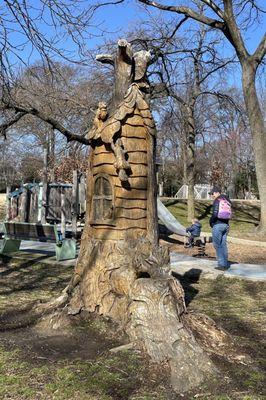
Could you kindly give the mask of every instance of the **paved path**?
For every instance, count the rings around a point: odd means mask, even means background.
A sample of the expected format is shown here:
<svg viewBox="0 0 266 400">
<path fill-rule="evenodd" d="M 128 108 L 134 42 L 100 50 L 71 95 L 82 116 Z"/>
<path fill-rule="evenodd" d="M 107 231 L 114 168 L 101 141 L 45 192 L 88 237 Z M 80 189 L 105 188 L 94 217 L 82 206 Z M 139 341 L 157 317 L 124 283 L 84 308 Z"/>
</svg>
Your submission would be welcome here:
<svg viewBox="0 0 266 400">
<path fill-rule="evenodd" d="M 262 265 L 251 264 L 235 263 L 231 264 L 230 269 L 226 272 L 215 270 L 216 265 L 217 267 L 217 262 L 215 261 L 202 258 L 197 258 L 179 253 L 171 252 L 171 266 L 172 272 L 178 275 L 190 277 L 195 278 L 203 277 L 207 278 L 214 279 L 221 275 L 231 278 L 237 277 L 252 280 L 266 280 L 266 264 Z"/>
<path fill-rule="evenodd" d="M 179 253 L 171 252 L 171 268 L 174 273 L 178 276 L 178 275 L 190 277 L 202 277 L 214 279 L 221 275 L 224 275 L 228 277 L 237 277 L 254 280 L 266 280 L 266 265 L 240 264 L 232 264 L 229 270 L 225 272 L 214 270 L 218 263 L 215 261 L 203 258 L 197 258 Z M 16 253 L 14 257 L 28 260 L 33 259 L 40 262 L 56 264 L 57 263 L 68 265 L 75 265 L 76 260 L 56 261 L 55 256 L 55 248 L 54 244 L 48 243 L 43 243 L 31 241 L 22 241 L 21 244 L 20 251 Z M 2 241 L 0 239 L 0 247 Z"/>
<path fill-rule="evenodd" d="M 57 261 L 55 255 L 55 246 L 53 243 L 49 243 L 32 241 L 21 241 L 20 250 L 14 254 L 14 258 L 19 258 L 27 260 L 35 260 L 43 263 L 73 265 L 74 267 L 76 263 L 76 259 L 61 261 Z M 2 240 L 0 240 L 0 248 L 2 243 Z"/>
</svg>

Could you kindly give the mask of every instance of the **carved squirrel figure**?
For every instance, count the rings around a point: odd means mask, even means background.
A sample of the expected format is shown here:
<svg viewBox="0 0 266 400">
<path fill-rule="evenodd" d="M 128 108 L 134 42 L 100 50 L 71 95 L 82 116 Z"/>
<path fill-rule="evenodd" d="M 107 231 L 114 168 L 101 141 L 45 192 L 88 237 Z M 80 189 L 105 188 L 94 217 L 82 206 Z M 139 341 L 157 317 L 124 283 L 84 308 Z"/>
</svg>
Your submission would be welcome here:
<svg viewBox="0 0 266 400">
<path fill-rule="evenodd" d="M 99 102 L 98 104 L 98 108 L 95 115 L 94 121 L 94 125 L 96 129 L 101 130 L 102 127 L 104 122 L 107 118 L 108 117 L 107 104 L 104 102 Z"/>
</svg>

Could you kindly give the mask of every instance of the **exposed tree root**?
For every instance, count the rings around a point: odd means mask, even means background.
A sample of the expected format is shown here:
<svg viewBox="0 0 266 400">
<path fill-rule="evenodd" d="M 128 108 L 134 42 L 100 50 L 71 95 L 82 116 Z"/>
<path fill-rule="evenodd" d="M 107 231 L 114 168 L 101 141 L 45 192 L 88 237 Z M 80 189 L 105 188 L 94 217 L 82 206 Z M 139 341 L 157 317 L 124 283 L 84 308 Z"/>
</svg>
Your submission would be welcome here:
<svg viewBox="0 0 266 400">
<path fill-rule="evenodd" d="M 35 329 L 52 330 L 65 330 L 71 323 L 71 315 L 75 315 L 84 310 L 111 318 L 127 333 L 130 342 L 134 342 L 136 348 L 146 351 L 153 361 L 159 363 L 167 362 L 170 367 L 172 387 L 179 392 L 185 392 L 200 384 L 209 374 L 213 374 L 216 370 L 208 354 L 214 353 L 220 356 L 226 357 L 235 355 L 237 361 L 237 353 L 234 349 L 231 337 L 208 317 L 202 314 L 187 313 L 184 301 L 184 292 L 180 283 L 170 275 L 168 249 L 157 246 L 153 248 L 147 240 L 142 239 L 127 243 L 123 242 L 91 241 L 88 246 L 83 246 L 70 284 L 64 290 L 59 297 L 48 303 L 40 303 L 33 308 L 34 313 L 39 319 Z"/>
</svg>

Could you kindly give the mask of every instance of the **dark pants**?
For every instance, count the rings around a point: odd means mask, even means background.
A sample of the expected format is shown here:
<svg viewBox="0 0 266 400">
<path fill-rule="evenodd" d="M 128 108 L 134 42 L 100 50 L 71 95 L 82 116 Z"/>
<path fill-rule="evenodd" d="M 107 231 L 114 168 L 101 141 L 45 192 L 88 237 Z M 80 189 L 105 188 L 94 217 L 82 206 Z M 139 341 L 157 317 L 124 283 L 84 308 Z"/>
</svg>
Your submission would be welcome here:
<svg viewBox="0 0 266 400">
<path fill-rule="evenodd" d="M 190 236 L 189 236 L 188 240 L 188 244 L 192 246 L 194 245 L 194 236 L 192 235 Z"/>
<path fill-rule="evenodd" d="M 219 268 L 220 267 L 228 267 L 228 256 L 227 241 L 227 237 L 229 230 L 229 225 L 224 223 L 218 223 L 213 226 L 212 231 L 212 235 L 213 245 L 216 251 L 216 254 Z"/>
</svg>

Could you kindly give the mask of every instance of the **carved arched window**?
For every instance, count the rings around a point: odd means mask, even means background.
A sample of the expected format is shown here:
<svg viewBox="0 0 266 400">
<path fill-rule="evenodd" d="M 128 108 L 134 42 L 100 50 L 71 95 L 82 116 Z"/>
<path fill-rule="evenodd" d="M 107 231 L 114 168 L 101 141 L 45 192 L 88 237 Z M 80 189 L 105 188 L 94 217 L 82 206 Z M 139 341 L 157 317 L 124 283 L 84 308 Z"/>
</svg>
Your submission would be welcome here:
<svg viewBox="0 0 266 400">
<path fill-rule="evenodd" d="M 104 175 L 97 175 L 94 182 L 94 188 L 92 200 L 92 223 L 96 223 L 107 224 L 113 223 L 114 211 L 114 200 L 112 186 L 108 176 Z"/>
</svg>

